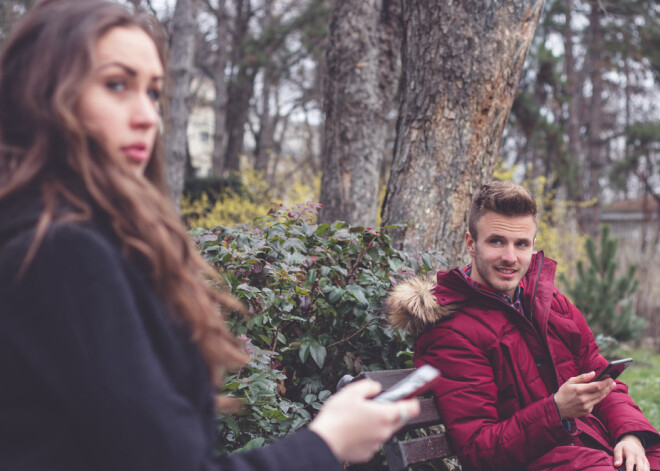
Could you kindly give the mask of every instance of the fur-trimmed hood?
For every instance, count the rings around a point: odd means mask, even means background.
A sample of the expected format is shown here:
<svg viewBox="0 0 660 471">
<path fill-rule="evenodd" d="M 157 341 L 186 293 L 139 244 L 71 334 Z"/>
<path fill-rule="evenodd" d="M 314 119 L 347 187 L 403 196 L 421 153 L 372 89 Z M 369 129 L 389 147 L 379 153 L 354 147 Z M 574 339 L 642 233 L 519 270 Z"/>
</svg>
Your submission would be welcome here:
<svg viewBox="0 0 660 471">
<path fill-rule="evenodd" d="M 406 280 L 395 286 L 387 297 L 384 304 L 390 324 L 396 329 L 406 331 L 416 336 L 440 320 L 453 314 L 458 308 L 457 304 L 441 305 L 434 292 L 437 286 L 434 277 L 426 276 L 418 276 Z"/>
<path fill-rule="evenodd" d="M 480 292 L 470 284 L 464 270 L 457 267 L 447 271 L 442 270 L 437 273 L 437 280 L 430 276 L 419 276 L 410 278 L 397 285 L 391 290 L 384 303 L 384 308 L 387 312 L 390 324 L 396 329 L 409 332 L 414 336 L 418 336 L 438 322 L 449 317 L 467 305 L 475 301 Z M 532 256 L 531 262 L 523 281 L 530 286 L 529 293 L 530 298 L 536 290 L 535 285 L 541 275 L 541 269 L 545 274 L 544 278 L 554 287 L 554 278 L 556 262 L 544 256 L 542 250 Z M 552 287 L 548 292 L 552 295 Z M 529 308 L 534 311 L 530 303 Z"/>
</svg>

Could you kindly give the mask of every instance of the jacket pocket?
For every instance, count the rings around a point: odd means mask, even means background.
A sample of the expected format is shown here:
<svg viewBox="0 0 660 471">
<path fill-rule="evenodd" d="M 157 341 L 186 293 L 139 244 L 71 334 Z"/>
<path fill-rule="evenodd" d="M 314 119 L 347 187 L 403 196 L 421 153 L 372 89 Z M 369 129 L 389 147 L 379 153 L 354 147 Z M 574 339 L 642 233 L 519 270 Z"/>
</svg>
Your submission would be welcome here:
<svg viewBox="0 0 660 471">
<path fill-rule="evenodd" d="M 491 356 L 495 381 L 498 392 L 498 401 L 497 408 L 500 421 L 510 417 L 517 411 L 529 404 L 531 400 L 530 393 L 526 390 L 524 378 L 530 378 L 525 374 L 526 366 L 526 359 L 532 357 L 525 343 L 514 336 L 508 335 L 501 338 L 496 350 Z"/>
</svg>

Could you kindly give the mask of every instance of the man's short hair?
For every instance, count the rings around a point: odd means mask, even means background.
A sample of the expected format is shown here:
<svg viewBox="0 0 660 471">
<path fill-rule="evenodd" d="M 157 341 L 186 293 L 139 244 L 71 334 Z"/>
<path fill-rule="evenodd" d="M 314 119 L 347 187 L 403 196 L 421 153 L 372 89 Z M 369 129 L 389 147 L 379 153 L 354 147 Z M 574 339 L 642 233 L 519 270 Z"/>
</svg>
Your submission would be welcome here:
<svg viewBox="0 0 660 471">
<path fill-rule="evenodd" d="M 481 186 L 481 187 L 473 199 L 468 218 L 468 228 L 472 237 L 477 241 L 477 223 L 486 212 L 494 212 L 501 215 L 517 217 L 520 216 L 532 216 L 536 225 L 537 204 L 527 189 L 519 185 L 510 182 L 496 181 L 492 181 Z"/>
</svg>

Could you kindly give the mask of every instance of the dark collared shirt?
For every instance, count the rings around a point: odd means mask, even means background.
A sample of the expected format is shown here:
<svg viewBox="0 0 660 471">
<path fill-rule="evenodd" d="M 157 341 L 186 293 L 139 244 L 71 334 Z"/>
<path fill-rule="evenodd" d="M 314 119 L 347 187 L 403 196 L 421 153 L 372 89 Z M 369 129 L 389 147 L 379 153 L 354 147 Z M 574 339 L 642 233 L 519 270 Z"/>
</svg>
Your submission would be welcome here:
<svg viewBox="0 0 660 471">
<path fill-rule="evenodd" d="M 513 299 L 504 293 L 496 291 L 492 288 L 474 280 L 470 277 L 473 266 L 469 265 L 463 269 L 463 272 L 466 276 L 467 281 L 476 288 L 482 290 L 492 293 L 502 299 L 506 303 L 520 313 L 523 317 L 527 318 L 523 308 L 521 299 L 523 291 L 523 282 L 521 281 L 515 291 Z"/>
</svg>

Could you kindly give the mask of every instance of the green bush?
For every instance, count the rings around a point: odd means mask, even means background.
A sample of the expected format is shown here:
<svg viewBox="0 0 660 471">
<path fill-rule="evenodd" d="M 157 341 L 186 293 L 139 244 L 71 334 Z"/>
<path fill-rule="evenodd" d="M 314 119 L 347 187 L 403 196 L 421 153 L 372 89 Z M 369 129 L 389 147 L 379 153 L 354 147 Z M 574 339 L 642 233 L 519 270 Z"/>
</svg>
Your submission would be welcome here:
<svg viewBox="0 0 660 471">
<path fill-rule="evenodd" d="M 192 231 L 204 256 L 220 269 L 228 287 L 249 309 L 251 316 L 228 315 L 228 323 L 254 353 L 252 362 L 226 379 L 224 393 L 242 400 L 245 410 L 237 416 L 222 416 L 218 418 L 219 452 L 228 452 L 259 446 L 307 423 L 344 374 L 356 374 L 365 369 L 400 368 L 410 366 L 412 354 L 404 337 L 390 328 L 381 309 L 381 303 L 393 284 L 411 274 L 431 271 L 446 262 L 438 253 L 428 252 L 409 255 L 392 248 L 388 233 L 399 225 L 378 229 L 350 226 L 342 222 L 330 224 L 313 224 L 318 204 L 308 203 L 291 210 L 282 206 L 257 219 L 255 227 L 241 226 L 234 228 L 220 226 Z"/>
</svg>

